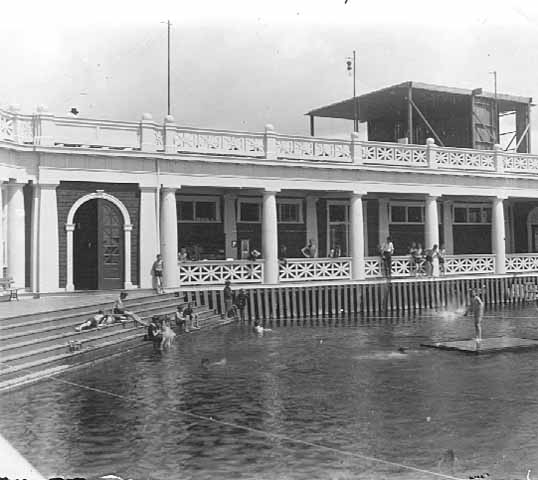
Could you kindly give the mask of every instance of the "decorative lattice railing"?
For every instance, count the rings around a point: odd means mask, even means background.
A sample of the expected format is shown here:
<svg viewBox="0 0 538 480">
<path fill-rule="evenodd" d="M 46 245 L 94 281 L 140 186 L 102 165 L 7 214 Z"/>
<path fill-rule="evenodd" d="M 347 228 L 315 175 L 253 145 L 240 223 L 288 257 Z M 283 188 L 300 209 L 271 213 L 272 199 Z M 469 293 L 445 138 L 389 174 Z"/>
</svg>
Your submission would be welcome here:
<svg viewBox="0 0 538 480">
<path fill-rule="evenodd" d="M 437 169 L 443 171 L 476 171 L 512 174 L 538 174 L 538 156 L 497 150 L 478 150 L 436 146 L 433 142 L 423 145 L 368 141 L 360 141 L 355 137 L 347 139 L 333 139 L 277 134 L 271 125 L 262 133 L 195 128 L 176 125 L 171 118 L 161 123 L 154 122 L 150 114 L 144 114 L 140 121 L 129 122 L 55 116 L 43 109 L 32 115 L 21 115 L 15 107 L 7 110 L 0 109 L 0 142 L 74 148 L 78 147 L 105 150 L 121 150 L 151 152 L 164 152 L 168 154 L 195 154 L 250 158 L 254 160 L 262 158 L 278 161 L 297 160 L 307 162 L 317 162 L 356 164 L 359 169 L 361 164 L 414 169 Z"/>
<path fill-rule="evenodd" d="M 175 127 L 173 137 L 173 141 L 175 146 L 175 150 L 180 153 L 198 153 L 228 155 L 234 155 L 256 157 L 263 157 L 264 151 L 263 134 L 258 134 L 242 132 L 224 131 Z"/>
<path fill-rule="evenodd" d="M 454 256 L 445 256 L 444 271 L 445 274 L 476 274 L 495 273 L 495 255 L 454 255 Z"/>
<path fill-rule="evenodd" d="M 362 155 L 364 163 L 373 163 L 387 165 L 391 165 L 419 167 L 426 167 L 428 163 L 426 156 L 426 147 L 417 145 L 405 145 L 388 143 L 374 142 L 362 142 Z"/>
<path fill-rule="evenodd" d="M 182 262 L 178 263 L 179 271 L 180 284 L 221 284 L 228 280 L 232 282 L 243 283 L 261 283 L 263 280 L 263 262 L 231 261 L 200 261 L 196 262 Z"/>
<path fill-rule="evenodd" d="M 538 254 L 507 254 L 505 260 L 506 273 L 531 272 L 538 272 Z"/>
<path fill-rule="evenodd" d="M 335 259 L 329 258 L 305 259 L 288 259 L 285 263 L 281 263 L 279 269 L 279 275 L 280 281 L 294 281 L 317 280 L 342 280 L 351 278 L 351 263 L 349 258 L 344 257 Z"/>
<path fill-rule="evenodd" d="M 303 137 L 299 137 L 279 135 L 276 140 L 276 153 L 278 158 L 317 161 L 328 161 L 351 162 L 350 142 L 348 141 Z"/>
<path fill-rule="evenodd" d="M 484 151 L 467 149 L 453 148 L 435 148 L 435 162 L 439 168 L 454 169 L 495 171 L 495 159 L 493 151 Z"/>
</svg>

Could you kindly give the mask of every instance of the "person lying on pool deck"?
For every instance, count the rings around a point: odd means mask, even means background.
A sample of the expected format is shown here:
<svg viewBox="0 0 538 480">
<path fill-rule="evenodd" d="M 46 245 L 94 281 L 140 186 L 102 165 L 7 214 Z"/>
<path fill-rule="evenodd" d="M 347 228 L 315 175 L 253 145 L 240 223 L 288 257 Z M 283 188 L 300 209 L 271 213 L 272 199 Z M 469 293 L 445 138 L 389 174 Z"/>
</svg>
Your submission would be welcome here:
<svg viewBox="0 0 538 480">
<path fill-rule="evenodd" d="M 76 331 L 80 331 L 98 328 L 106 323 L 107 316 L 103 310 L 99 310 L 98 313 L 91 317 L 85 322 L 75 328 Z"/>
</svg>

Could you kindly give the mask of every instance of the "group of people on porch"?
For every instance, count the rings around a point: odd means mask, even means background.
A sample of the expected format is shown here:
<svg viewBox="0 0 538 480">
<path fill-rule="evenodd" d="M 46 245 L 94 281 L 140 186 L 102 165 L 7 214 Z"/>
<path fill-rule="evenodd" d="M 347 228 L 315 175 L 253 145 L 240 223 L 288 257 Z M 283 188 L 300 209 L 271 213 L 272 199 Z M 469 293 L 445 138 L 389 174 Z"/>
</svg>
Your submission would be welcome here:
<svg viewBox="0 0 538 480">
<path fill-rule="evenodd" d="M 410 275 L 417 276 L 421 274 L 428 276 L 432 276 L 434 272 L 434 262 L 437 261 L 439 266 L 439 273 L 442 274 L 445 272 L 445 258 L 446 250 L 442 244 L 440 248 L 436 243 L 431 249 L 423 249 L 422 244 L 418 242 L 413 241 L 408 249 Z M 392 275 L 392 257 L 394 253 L 394 245 L 392 237 L 388 236 L 383 244 L 378 248 L 381 261 L 382 272 L 384 276 L 389 277 Z"/>
</svg>

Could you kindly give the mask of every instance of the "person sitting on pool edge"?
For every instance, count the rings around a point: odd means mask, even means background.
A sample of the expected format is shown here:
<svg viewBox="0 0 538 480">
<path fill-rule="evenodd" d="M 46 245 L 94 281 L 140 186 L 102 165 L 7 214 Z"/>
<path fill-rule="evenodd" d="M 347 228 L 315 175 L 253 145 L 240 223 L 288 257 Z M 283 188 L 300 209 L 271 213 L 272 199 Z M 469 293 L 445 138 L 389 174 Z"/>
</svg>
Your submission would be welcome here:
<svg viewBox="0 0 538 480">
<path fill-rule="evenodd" d="M 140 318 L 138 315 L 133 312 L 126 310 L 123 302 L 128 296 L 127 292 L 121 292 L 118 299 L 115 302 L 113 306 L 112 313 L 115 319 L 122 321 L 128 318 L 132 319 L 133 321 L 141 324 L 147 326 Z"/>
<path fill-rule="evenodd" d="M 262 327 L 257 320 L 256 320 L 253 328 L 254 332 L 260 335 L 263 335 L 264 332 L 270 332 L 273 330 L 266 328 Z"/>
<path fill-rule="evenodd" d="M 192 305 L 189 301 L 186 308 L 182 311 L 183 316 L 187 321 L 187 317 L 189 319 L 190 323 L 189 331 L 190 330 L 196 330 L 200 329 L 199 323 L 198 320 L 198 316 L 193 310 Z"/>
<path fill-rule="evenodd" d="M 482 339 L 482 328 L 481 323 L 483 318 L 484 310 L 484 303 L 480 296 L 480 289 L 475 288 L 471 290 L 472 292 L 472 297 L 471 302 L 464 314 L 465 317 L 469 314 L 472 314 L 474 319 L 475 333 L 475 339 L 477 343 L 480 343 Z"/>
</svg>

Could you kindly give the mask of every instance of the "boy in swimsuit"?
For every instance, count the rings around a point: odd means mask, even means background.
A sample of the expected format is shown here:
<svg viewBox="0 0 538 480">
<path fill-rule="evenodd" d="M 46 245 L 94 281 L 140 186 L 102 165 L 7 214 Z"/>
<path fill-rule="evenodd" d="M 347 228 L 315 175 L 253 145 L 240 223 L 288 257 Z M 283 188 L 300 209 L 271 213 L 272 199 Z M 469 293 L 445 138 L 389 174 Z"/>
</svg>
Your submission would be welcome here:
<svg viewBox="0 0 538 480">
<path fill-rule="evenodd" d="M 465 316 L 469 314 L 473 314 L 475 329 L 475 339 L 477 343 L 480 343 L 482 339 L 482 328 L 481 323 L 483 318 L 484 310 L 484 303 L 480 296 L 480 290 L 476 288 L 472 290 L 472 297 L 471 302 L 463 316 Z"/>
</svg>

